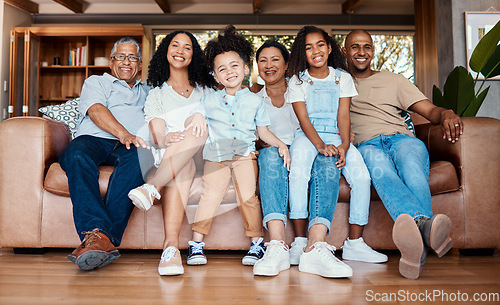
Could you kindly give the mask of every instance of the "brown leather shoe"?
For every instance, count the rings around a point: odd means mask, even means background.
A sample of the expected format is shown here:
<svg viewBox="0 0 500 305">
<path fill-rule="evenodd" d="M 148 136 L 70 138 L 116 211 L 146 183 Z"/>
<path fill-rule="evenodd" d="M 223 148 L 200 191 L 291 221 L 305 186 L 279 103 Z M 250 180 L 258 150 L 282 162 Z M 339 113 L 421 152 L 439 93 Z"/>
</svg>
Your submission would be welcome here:
<svg viewBox="0 0 500 305">
<path fill-rule="evenodd" d="M 401 253 L 401 257 L 399 263 L 399 271 L 402 276 L 409 279 L 417 279 L 419 276 L 425 262 L 427 251 L 420 232 L 415 222 L 411 216 L 407 214 L 401 214 L 396 220 L 394 225 L 392 234 L 394 243 Z"/>
<path fill-rule="evenodd" d="M 438 257 L 441 257 L 447 253 L 451 248 L 453 244 L 452 240 L 449 236 L 449 232 L 451 228 L 451 221 L 447 215 L 441 214 L 436 214 L 431 218 L 423 216 L 419 217 L 416 221 L 418 227 L 421 233 L 424 243 L 429 247 L 435 251 Z"/>
<path fill-rule="evenodd" d="M 75 263 L 81 270 L 92 270 L 97 267 L 102 267 L 110 263 L 121 256 L 119 252 L 106 235 L 101 232 L 97 228 L 88 232 L 84 232 L 86 235 L 83 241 L 72 253 L 68 255 L 68 259 Z"/>
</svg>

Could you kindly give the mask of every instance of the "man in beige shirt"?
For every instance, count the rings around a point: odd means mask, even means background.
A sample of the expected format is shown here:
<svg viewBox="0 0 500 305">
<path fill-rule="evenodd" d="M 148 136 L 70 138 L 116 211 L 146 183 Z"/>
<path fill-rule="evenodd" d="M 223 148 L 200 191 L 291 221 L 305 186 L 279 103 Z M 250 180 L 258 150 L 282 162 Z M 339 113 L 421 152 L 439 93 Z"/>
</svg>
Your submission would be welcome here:
<svg viewBox="0 0 500 305">
<path fill-rule="evenodd" d="M 369 67 L 374 54 L 373 40 L 368 32 L 361 30 L 350 32 L 346 39 L 344 49 L 348 61 L 349 69 L 354 78 L 358 96 L 352 99 L 351 110 L 351 124 L 358 150 L 362 154 L 371 175 L 373 185 L 395 223 L 393 230 L 393 239 L 401 254 L 399 269 L 404 278 L 417 279 L 425 261 L 428 247 L 432 248 L 440 258 L 452 247 L 452 241 L 448 236 L 451 225 L 450 219 L 444 214 L 432 215 L 431 196 L 428 182 L 429 170 L 429 155 L 424 143 L 417 139 L 407 127 L 401 114 L 404 109 L 418 113 L 434 124 L 440 124 L 443 132 L 443 137 L 453 143 L 458 140 L 463 128 L 461 118 L 451 111 L 435 106 L 409 81 L 402 76 L 388 71 L 374 71 Z"/>
</svg>

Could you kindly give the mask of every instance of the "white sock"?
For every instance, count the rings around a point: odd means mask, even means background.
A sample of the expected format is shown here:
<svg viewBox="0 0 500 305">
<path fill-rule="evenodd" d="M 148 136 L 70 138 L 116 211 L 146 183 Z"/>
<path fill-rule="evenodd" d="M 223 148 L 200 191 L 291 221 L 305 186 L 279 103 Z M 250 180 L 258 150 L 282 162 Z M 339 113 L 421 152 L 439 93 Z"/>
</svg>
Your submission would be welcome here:
<svg viewBox="0 0 500 305">
<path fill-rule="evenodd" d="M 353 239 L 347 238 L 347 243 L 351 245 L 357 244 L 357 243 L 361 242 L 361 238 L 355 239 Z"/>
<path fill-rule="evenodd" d="M 307 244 L 308 240 L 306 237 L 295 237 L 294 242 L 301 244 Z"/>
</svg>

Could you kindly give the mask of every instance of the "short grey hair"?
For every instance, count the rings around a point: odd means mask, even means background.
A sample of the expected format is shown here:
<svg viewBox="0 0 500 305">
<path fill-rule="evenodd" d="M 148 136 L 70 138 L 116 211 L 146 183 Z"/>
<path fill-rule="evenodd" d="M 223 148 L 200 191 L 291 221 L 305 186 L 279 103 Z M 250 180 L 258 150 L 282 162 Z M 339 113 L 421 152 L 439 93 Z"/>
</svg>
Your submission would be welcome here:
<svg viewBox="0 0 500 305">
<path fill-rule="evenodd" d="M 141 58 L 141 48 L 137 41 L 134 39 L 130 37 L 124 37 L 115 42 L 115 43 L 112 48 L 110 57 L 112 57 L 115 53 L 118 45 L 123 44 L 132 44 L 136 46 L 139 58 Z"/>
</svg>

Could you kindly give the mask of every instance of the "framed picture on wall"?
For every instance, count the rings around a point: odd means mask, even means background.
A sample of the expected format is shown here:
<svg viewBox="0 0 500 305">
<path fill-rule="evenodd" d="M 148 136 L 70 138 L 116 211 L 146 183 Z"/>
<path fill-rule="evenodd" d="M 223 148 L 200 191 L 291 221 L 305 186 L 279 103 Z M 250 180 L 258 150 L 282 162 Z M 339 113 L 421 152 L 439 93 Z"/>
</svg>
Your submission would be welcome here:
<svg viewBox="0 0 500 305">
<path fill-rule="evenodd" d="M 467 68 L 475 79 L 477 73 L 471 70 L 469 66 L 469 61 L 472 53 L 474 49 L 480 40 L 487 32 L 493 28 L 496 23 L 500 20 L 500 12 L 465 12 L 465 23 L 466 45 Z M 489 78 L 489 80 L 500 80 L 500 76 L 498 76 L 493 78 Z M 484 75 L 480 74 L 479 79 L 484 79 Z"/>
</svg>

